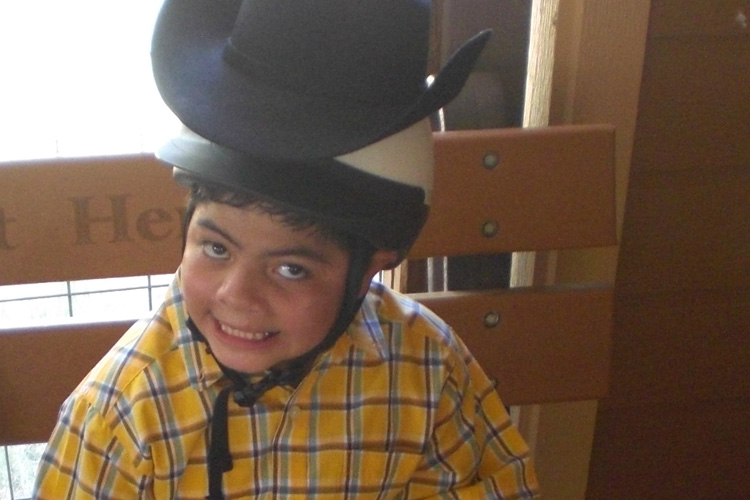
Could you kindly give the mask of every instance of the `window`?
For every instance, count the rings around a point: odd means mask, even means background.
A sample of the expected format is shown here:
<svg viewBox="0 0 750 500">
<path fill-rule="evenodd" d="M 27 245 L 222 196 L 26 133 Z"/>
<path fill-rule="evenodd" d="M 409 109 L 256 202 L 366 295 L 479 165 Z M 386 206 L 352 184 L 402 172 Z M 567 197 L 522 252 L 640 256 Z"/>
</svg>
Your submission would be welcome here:
<svg viewBox="0 0 750 500">
<path fill-rule="evenodd" d="M 43 444 L 34 444 L 32 445 L 19 445 L 0 448 L 0 500 L 12 500 L 31 499 L 34 473 L 43 451 Z"/>
<path fill-rule="evenodd" d="M 135 318 L 142 317 L 161 302 L 161 297 L 171 280 L 172 275 L 157 275 L 47 283 L 0 286 L 0 324 L 5 328 L 35 324 L 48 324 L 64 321 L 71 318 L 80 321 L 112 320 L 118 318 Z"/>
<path fill-rule="evenodd" d="M 160 99 L 152 81 L 149 55 L 150 35 L 155 17 L 163 0 L 37 0 L 33 2 L 21 0 L 0 0 L 0 58 L 3 68 L 3 79 L 0 91 L 0 162 L 17 159 L 128 153 L 152 150 L 162 136 L 174 126 L 175 120 Z"/>
</svg>

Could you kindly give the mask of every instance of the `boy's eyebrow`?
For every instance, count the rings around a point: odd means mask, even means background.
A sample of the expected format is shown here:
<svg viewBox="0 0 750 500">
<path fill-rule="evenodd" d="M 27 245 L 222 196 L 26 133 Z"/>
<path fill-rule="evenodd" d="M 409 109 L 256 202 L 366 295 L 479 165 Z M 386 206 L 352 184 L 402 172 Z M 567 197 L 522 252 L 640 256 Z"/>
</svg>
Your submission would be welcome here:
<svg viewBox="0 0 750 500">
<path fill-rule="evenodd" d="M 330 263 L 330 260 L 321 252 L 319 252 L 307 246 L 301 245 L 287 248 L 282 248 L 269 251 L 264 254 L 268 257 L 283 257 L 287 256 L 302 257 L 326 264 Z"/>
<path fill-rule="evenodd" d="M 196 220 L 197 225 L 214 232 L 217 233 L 227 240 L 236 247 L 241 248 L 241 245 L 230 235 L 224 230 L 217 225 L 214 221 L 206 217 L 202 217 Z"/>
</svg>

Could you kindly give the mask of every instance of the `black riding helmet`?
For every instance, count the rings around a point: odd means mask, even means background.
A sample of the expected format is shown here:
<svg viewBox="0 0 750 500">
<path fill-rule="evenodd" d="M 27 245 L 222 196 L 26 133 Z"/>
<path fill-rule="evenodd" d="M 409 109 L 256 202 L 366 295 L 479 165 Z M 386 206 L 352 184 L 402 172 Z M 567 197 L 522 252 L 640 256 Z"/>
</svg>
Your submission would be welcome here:
<svg viewBox="0 0 750 500">
<path fill-rule="evenodd" d="M 209 141 L 186 128 L 159 149 L 158 158 L 174 167 L 174 178 L 187 188 L 197 181 L 203 180 L 232 191 L 248 193 L 310 218 L 371 244 L 374 248 L 396 251 L 402 258 L 415 240 L 427 218 L 433 178 L 433 145 L 429 120 L 424 119 L 384 139 L 353 152 L 334 158 L 303 160 L 260 159 Z"/>
<path fill-rule="evenodd" d="M 417 236 L 427 217 L 432 178 L 432 145 L 428 117 L 458 95 L 490 34 L 486 30 L 463 44 L 428 85 L 426 75 L 431 12 L 430 0 L 166 0 L 157 20 L 152 43 L 153 72 L 159 93 L 187 129 L 160 149 L 157 157 L 173 166 L 178 183 L 200 178 L 236 190 L 250 192 L 314 217 L 355 237 L 344 298 L 339 316 L 323 344 L 281 370 L 273 370 L 257 384 L 246 384 L 240 375 L 227 369 L 238 404 L 249 406 L 273 384 L 299 382 L 311 358 L 334 341 L 344 331 L 360 306 L 359 284 L 374 249 L 396 250 L 402 258 Z M 209 498 L 221 498 L 221 472 L 232 468 L 226 433 L 226 403 L 230 391 L 222 390 L 216 403 L 209 456 Z"/>
<path fill-rule="evenodd" d="M 290 363 L 285 363 L 284 371 L 300 370 L 315 356 L 332 345 L 350 324 L 361 304 L 360 287 L 373 253 L 378 249 L 395 251 L 398 256 L 392 263 L 394 267 L 413 243 L 427 218 L 434 160 L 430 124 L 428 118 L 360 150 L 327 160 L 295 161 L 278 161 L 260 160 L 208 141 L 186 128 L 157 152 L 158 158 L 174 167 L 173 174 L 177 182 L 188 188 L 205 181 L 231 192 L 246 193 L 268 201 L 290 212 L 299 214 L 351 237 L 350 256 L 342 302 L 336 319 L 324 340 L 311 351 Z M 185 228 L 192 216 L 192 209 L 186 213 Z M 389 177 L 378 175 L 389 170 Z"/>
</svg>

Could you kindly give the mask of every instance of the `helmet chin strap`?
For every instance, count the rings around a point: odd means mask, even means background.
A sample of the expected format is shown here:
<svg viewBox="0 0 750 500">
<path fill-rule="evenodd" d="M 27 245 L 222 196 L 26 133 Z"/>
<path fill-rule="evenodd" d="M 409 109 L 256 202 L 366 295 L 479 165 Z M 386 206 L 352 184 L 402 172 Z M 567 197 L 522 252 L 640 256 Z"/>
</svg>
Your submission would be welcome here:
<svg viewBox="0 0 750 500">
<path fill-rule="evenodd" d="M 219 365 L 223 372 L 230 380 L 231 384 L 221 390 L 215 402 L 214 414 L 211 423 L 211 434 L 208 458 L 209 491 L 208 500 L 223 500 L 222 475 L 233 467 L 228 438 L 228 398 L 231 393 L 236 403 L 244 407 L 252 407 L 263 394 L 277 385 L 296 387 L 310 370 L 314 361 L 320 353 L 330 348 L 346 330 L 358 311 L 364 299 L 359 293 L 372 256 L 376 250 L 370 243 L 362 239 L 357 239 L 351 252 L 342 301 L 337 317 L 325 338 L 310 351 L 279 366 L 273 367 L 257 382 L 248 382 L 242 373 L 225 366 L 217 359 Z M 194 338 L 205 343 L 205 338 L 190 317 L 186 323 Z"/>
</svg>

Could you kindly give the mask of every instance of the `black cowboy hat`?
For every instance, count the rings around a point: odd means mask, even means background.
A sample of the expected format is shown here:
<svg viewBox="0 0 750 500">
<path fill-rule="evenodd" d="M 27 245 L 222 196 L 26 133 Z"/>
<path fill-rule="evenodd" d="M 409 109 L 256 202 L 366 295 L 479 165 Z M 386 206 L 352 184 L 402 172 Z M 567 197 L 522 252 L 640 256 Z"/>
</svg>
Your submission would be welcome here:
<svg viewBox="0 0 750 500">
<path fill-rule="evenodd" d="M 158 89 L 168 106 L 189 129 L 217 144 L 260 158 L 297 161 L 338 156 L 361 148 L 408 127 L 443 107 L 459 93 L 490 34 L 486 30 L 468 41 L 454 54 L 428 87 L 426 77 L 430 14 L 430 0 L 166 0 L 155 26 L 152 48 L 153 70 Z"/>
</svg>

